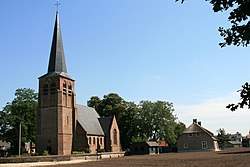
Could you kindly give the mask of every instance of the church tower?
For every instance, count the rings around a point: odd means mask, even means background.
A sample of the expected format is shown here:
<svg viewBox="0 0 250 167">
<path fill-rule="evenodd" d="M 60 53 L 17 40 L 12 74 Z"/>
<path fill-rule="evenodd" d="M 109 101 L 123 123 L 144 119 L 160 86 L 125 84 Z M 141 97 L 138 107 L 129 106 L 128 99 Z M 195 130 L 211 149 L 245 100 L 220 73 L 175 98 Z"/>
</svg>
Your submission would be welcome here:
<svg viewBox="0 0 250 167">
<path fill-rule="evenodd" d="M 67 73 L 66 64 L 61 33 L 59 21 L 59 15 L 57 10 L 56 15 L 51 49 L 48 68 L 48 72 L 44 75 L 39 78 L 39 96 L 38 100 L 37 123 L 37 140 L 36 145 L 38 153 L 42 153 L 46 150 L 51 154 L 62 155 L 66 155 L 71 154 L 72 150 L 72 146 L 74 130 L 76 125 L 76 110 L 74 85 L 74 81 Z"/>
</svg>

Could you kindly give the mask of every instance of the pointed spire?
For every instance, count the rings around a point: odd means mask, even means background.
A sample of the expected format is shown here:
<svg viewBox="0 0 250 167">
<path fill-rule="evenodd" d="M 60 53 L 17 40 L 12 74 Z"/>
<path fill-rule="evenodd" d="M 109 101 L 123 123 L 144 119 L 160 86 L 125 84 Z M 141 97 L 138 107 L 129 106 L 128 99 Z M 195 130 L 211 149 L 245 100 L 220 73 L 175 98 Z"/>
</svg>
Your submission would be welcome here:
<svg viewBox="0 0 250 167">
<path fill-rule="evenodd" d="M 51 73 L 67 73 L 67 71 L 65 59 L 63 45 L 62 37 L 60 28 L 59 19 L 59 15 L 57 10 L 56 15 L 56 17 L 54 29 L 52 44 L 51 48 L 49 64 L 48 69 L 48 74 Z"/>
</svg>

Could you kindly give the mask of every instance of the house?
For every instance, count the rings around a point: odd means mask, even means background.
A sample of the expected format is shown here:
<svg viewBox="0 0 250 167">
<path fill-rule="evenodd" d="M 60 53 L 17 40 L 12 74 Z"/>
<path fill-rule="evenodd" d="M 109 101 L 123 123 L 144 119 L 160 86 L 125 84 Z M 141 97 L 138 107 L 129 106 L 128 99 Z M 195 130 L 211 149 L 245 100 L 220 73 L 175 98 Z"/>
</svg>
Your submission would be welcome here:
<svg viewBox="0 0 250 167">
<path fill-rule="evenodd" d="M 61 155 L 68 155 L 75 151 L 81 151 L 94 153 L 98 150 L 105 149 L 113 151 L 118 151 L 120 147 L 120 135 L 118 126 L 114 118 L 109 120 L 112 122 L 104 123 L 110 119 L 106 119 L 101 123 L 109 125 L 110 131 L 108 132 L 106 128 L 103 129 L 99 121 L 100 117 L 94 108 L 76 104 L 75 80 L 67 73 L 66 62 L 63 45 L 61 30 L 59 22 L 59 14 L 57 10 L 53 35 L 48 67 L 47 73 L 39 77 L 38 104 L 37 119 L 36 149 L 38 153 L 43 153 L 46 149 L 50 154 Z M 103 138 L 111 140 L 113 142 L 105 142 Z M 108 136 L 105 137 L 104 130 Z"/>
<path fill-rule="evenodd" d="M 120 140 L 118 140 L 120 137 L 120 133 L 117 122 L 115 116 L 108 116 L 110 117 L 98 118 L 101 126 L 104 132 L 104 143 L 105 151 L 108 152 L 120 152 L 121 150 L 121 145 Z"/>
<path fill-rule="evenodd" d="M 234 134 L 230 134 L 229 137 L 229 141 L 233 141 L 242 142 L 242 137 L 241 133 L 238 132 Z"/>
<path fill-rule="evenodd" d="M 229 137 L 229 141 L 226 142 L 223 146 L 223 148 L 238 148 L 242 147 L 242 135 L 238 132 L 234 134 L 230 134 Z"/>
<path fill-rule="evenodd" d="M 242 147 L 242 142 L 240 141 L 228 141 L 224 144 L 223 148 L 238 148 Z"/>
<path fill-rule="evenodd" d="M 135 142 L 131 144 L 130 149 L 130 155 L 135 155 L 150 154 L 158 154 L 159 152 L 159 144 L 153 141 L 148 141 L 146 142 Z"/>
<path fill-rule="evenodd" d="M 249 134 L 242 138 L 242 146 L 245 147 L 250 147 L 250 132 L 249 130 Z"/>
<path fill-rule="evenodd" d="M 242 147 L 250 147 L 250 138 L 243 138 L 242 141 Z"/>
<path fill-rule="evenodd" d="M 169 146 L 167 142 L 164 140 L 158 140 L 157 142 L 159 146 L 159 153 L 163 153 L 172 152 L 172 148 L 171 147 L 167 147 Z"/>
<path fill-rule="evenodd" d="M 197 119 L 193 119 L 193 122 L 188 128 L 187 127 L 179 138 L 177 142 L 178 151 L 182 152 L 189 151 L 218 151 L 219 149 L 217 140 L 214 136 L 213 133 L 201 126 L 201 122 L 197 122 Z"/>
</svg>

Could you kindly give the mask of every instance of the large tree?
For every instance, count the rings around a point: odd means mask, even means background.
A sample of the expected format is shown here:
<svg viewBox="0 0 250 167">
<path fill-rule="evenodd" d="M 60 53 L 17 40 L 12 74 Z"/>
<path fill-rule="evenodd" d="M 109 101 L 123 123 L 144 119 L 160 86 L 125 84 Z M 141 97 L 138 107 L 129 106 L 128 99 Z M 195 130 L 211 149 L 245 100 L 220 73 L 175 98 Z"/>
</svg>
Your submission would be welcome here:
<svg viewBox="0 0 250 167">
<path fill-rule="evenodd" d="M 228 45 L 243 46 L 248 46 L 250 39 L 250 1 L 248 0 L 205 0 L 210 2 L 213 6 L 213 11 L 216 12 L 222 12 L 229 11 L 228 21 L 229 21 L 231 25 L 232 26 L 228 28 L 220 27 L 219 28 L 220 35 L 224 38 L 224 41 L 218 44 L 222 47 L 224 47 Z M 182 3 L 186 0 L 175 0 L 177 1 L 181 1 Z"/>
<path fill-rule="evenodd" d="M 14 154 L 18 154 L 19 127 L 21 123 L 22 131 L 22 145 L 26 142 L 34 142 L 35 140 L 36 128 L 36 121 L 37 99 L 37 93 L 33 92 L 35 91 L 31 89 L 21 88 L 23 89 L 17 89 L 15 93 L 15 97 L 13 101 L 12 102 L 8 102 L 7 104 L 0 113 L 0 139 L 11 143 L 11 148 Z"/>
<path fill-rule="evenodd" d="M 150 102 L 152 101 L 141 101 L 139 105 L 138 120 L 139 137 L 143 139 L 147 139 L 155 141 L 160 140 L 166 140 L 170 145 L 174 145 L 176 142 L 178 136 L 175 132 L 184 130 L 182 127 L 183 123 L 178 125 L 177 121 L 177 117 L 175 116 L 173 112 L 174 112 L 173 104 L 168 102 L 162 101 Z"/>
<path fill-rule="evenodd" d="M 227 134 L 223 128 L 220 128 L 220 129 L 216 131 L 218 132 L 217 137 L 220 148 L 224 148 L 224 146 L 229 140 L 229 134 Z"/>
</svg>

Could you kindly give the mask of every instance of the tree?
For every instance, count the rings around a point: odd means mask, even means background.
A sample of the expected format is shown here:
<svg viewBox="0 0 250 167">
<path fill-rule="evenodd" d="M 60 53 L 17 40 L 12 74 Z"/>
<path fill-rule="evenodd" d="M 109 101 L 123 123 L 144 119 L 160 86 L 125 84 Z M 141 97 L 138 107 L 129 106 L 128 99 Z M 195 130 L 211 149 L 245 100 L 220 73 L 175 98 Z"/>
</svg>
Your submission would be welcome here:
<svg viewBox="0 0 250 167">
<path fill-rule="evenodd" d="M 113 116 L 114 114 L 116 117 L 117 121 L 120 131 L 121 144 L 123 149 L 127 148 L 130 144 L 131 144 L 133 135 L 136 133 L 135 121 L 135 117 L 137 108 L 136 106 L 137 105 L 132 102 L 128 102 L 126 101 L 117 94 L 113 93 L 106 95 L 103 96 L 103 99 L 98 98 L 100 97 L 95 96 L 91 97 L 87 104 L 90 108 L 91 107 L 95 108 L 98 113 L 101 117 Z"/>
<path fill-rule="evenodd" d="M 217 137 L 219 146 L 221 147 L 219 148 L 224 148 L 224 144 L 225 145 L 228 140 L 229 142 L 229 134 L 226 134 L 225 130 L 223 128 L 219 128 L 221 129 L 217 130 L 218 134 Z"/>
<path fill-rule="evenodd" d="M 234 111 L 238 109 L 239 108 L 244 108 L 244 106 L 247 106 L 249 110 L 250 108 L 250 86 L 247 81 L 243 86 L 242 84 L 242 89 L 238 90 L 239 93 L 240 91 L 240 102 L 239 102 L 236 104 L 230 104 L 226 106 L 226 107 L 232 111 Z"/>
<path fill-rule="evenodd" d="M 174 145 L 175 144 L 177 139 L 177 134 L 176 136 L 175 132 L 177 125 L 177 118 L 173 113 L 174 111 L 173 104 L 168 102 L 162 101 L 150 102 L 152 101 L 141 101 L 139 105 L 138 119 L 139 125 L 139 134 L 140 138 L 144 138 L 155 141 L 160 140 L 166 140 L 170 145 Z"/>
<path fill-rule="evenodd" d="M 248 0 L 205 0 L 210 2 L 213 6 L 213 11 L 216 12 L 222 12 L 229 11 L 228 21 L 231 23 L 231 27 L 226 29 L 222 27 L 219 27 L 218 31 L 219 29 L 220 34 L 224 39 L 224 41 L 218 44 L 222 47 L 226 47 L 224 46 L 231 45 L 239 46 L 241 45 L 246 47 L 249 43 L 250 39 L 250 20 L 249 22 L 250 14 L 250 1 Z M 177 1 L 181 1 L 182 3 L 186 0 L 175 0 Z"/>
<path fill-rule="evenodd" d="M 19 126 L 21 122 L 22 130 L 22 145 L 26 142 L 33 142 L 35 141 L 36 129 L 36 121 L 37 99 L 37 93 L 36 93 L 31 89 L 22 88 L 16 90 L 14 100 L 10 103 L 9 101 L 7 104 L 0 113 L 0 139 L 11 143 L 11 149 L 15 155 L 16 154 L 18 153 Z"/>
<path fill-rule="evenodd" d="M 219 27 L 219 29 L 220 35 L 224 38 L 224 42 L 218 44 L 222 47 L 229 45 L 241 46 L 240 45 L 247 47 L 249 43 L 250 39 L 250 1 L 248 0 L 205 0 L 210 2 L 213 6 L 213 11 L 216 12 L 221 12 L 230 11 L 229 13 L 228 20 L 231 24 L 231 28 L 227 28 Z M 245 106 L 247 106 L 249 110 L 250 108 L 250 87 L 248 83 L 246 82 L 238 92 L 240 92 L 241 101 L 237 104 L 230 104 L 226 107 L 232 111 L 234 111 Z M 176 2 L 179 1 L 182 3 L 186 0 L 175 0 Z"/>
<path fill-rule="evenodd" d="M 133 102 L 128 102 L 115 93 L 111 93 L 103 96 L 103 100 L 95 96 L 91 97 L 87 103 L 89 107 L 94 107 L 101 117 L 111 116 L 115 115 L 117 119 L 118 125 L 120 130 L 121 142 L 123 149 L 128 148 L 132 142 L 138 141 L 155 140 L 153 141 L 162 140 L 167 140 L 171 145 L 175 144 L 178 137 L 183 131 L 185 129 L 185 125 L 181 122 L 177 122 L 177 116 L 173 115 L 174 109 L 172 103 L 161 101 L 154 102 L 148 101 L 141 101 L 139 105 L 137 105 Z"/>
<path fill-rule="evenodd" d="M 186 128 L 185 124 L 181 122 L 178 122 L 175 127 L 175 134 L 177 139 L 181 136 L 183 132 Z"/>
</svg>

